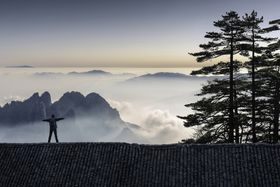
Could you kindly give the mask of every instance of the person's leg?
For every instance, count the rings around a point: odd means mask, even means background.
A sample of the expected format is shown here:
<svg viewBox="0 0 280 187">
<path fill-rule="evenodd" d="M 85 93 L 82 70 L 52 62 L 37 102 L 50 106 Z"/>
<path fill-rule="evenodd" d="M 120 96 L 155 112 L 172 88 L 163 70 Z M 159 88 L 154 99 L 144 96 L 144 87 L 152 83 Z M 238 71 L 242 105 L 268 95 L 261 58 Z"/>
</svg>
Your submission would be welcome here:
<svg viewBox="0 0 280 187">
<path fill-rule="evenodd" d="M 57 129 L 55 129 L 54 132 L 55 137 L 57 144 L 59 141 L 58 140 L 57 133 Z"/>
<path fill-rule="evenodd" d="M 53 132 L 50 128 L 49 133 L 48 143 L 50 143 L 52 134 L 52 133 Z"/>
</svg>

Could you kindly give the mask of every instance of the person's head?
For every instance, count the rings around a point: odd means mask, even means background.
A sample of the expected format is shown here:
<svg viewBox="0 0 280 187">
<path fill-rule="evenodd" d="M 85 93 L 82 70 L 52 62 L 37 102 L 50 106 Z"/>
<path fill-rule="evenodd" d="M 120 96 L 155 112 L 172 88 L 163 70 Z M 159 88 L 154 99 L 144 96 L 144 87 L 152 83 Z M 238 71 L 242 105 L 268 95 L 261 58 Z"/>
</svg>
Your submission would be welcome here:
<svg viewBox="0 0 280 187">
<path fill-rule="evenodd" d="M 51 118 L 55 118 L 55 115 L 53 114 L 52 113 Z"/>
</svg>

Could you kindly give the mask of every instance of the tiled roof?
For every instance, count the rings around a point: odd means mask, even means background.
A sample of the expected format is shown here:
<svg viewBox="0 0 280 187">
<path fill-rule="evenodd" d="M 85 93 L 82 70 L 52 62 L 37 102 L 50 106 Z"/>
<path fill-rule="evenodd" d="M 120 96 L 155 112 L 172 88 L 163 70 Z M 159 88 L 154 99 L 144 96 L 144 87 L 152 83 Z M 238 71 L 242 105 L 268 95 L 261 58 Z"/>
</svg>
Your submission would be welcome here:
<svg viewBox="0 0 280 187">
<path fill-rule="evenodd" d="M 143 145 L 119 143 L 62 143 L 58 144 L 0 144 L 0 187 L 10 186 L 14 187 L 33 186 L 37 187 L 46 186 L 108 186 L 121 187 L 125 186 L 134 187 L 141 186 L 145 187 L 154 186 L 223 186 L 280 186 L 280 145 L 266 145 L 262 144 L 252 145 L 183 145 L 179 144 L 169 145 Z"/>
</svg>

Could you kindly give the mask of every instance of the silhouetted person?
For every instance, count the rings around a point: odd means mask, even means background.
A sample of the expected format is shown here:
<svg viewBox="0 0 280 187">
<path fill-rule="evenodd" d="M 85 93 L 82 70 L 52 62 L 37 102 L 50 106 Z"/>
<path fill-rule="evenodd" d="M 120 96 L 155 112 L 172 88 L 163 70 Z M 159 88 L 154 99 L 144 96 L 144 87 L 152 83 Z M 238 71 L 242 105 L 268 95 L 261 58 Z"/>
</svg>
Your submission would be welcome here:
<svg viewBox="0 0 280 187">
<path fill-rule="evenodd" d="M 42 120 L 42 121 L 49 122 L 50 129 L 49 134 L 48 143 L 50 143 L 52 134 L 54 131 L 55 138 L 57 143 L 58 141 L 59 143 L 57 136 L 57 124 L 56 122 L 65 119 L 63 118 L 55 118 L 55 115 L 52 115 L 51 118 Z"/>
</svg>

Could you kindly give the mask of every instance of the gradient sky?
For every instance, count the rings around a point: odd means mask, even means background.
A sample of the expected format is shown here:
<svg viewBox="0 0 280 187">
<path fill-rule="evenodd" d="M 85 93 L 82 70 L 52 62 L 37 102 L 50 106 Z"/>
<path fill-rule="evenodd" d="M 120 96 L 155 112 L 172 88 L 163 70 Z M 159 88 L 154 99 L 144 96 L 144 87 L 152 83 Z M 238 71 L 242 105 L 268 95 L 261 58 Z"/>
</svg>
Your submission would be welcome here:
<svg viewBox="0 0 280 187">
<path fill-rule="evenodd" d="M 212 22 L 220 18 L 226 11 L 233 10 L 237 11 L 241 14 L 255 10 L 264 17 L 266 22 L 270 20 L 280 18 L 279 8 L 280 0 L 152 0 L 53 0 L 1 0 L 0 11 L 0 66 L 16 65 L 51 66 L 105 66 L 154 67 L 172 67 L 197 66 L 195 59 L 186 53 L 199 50 L 198 45 L 206 41 L 203 37 L 206 31 L 213 31 Z"/>
</svg>

